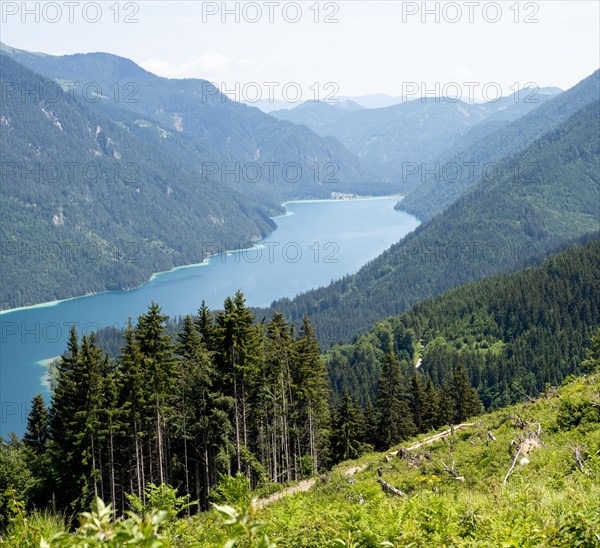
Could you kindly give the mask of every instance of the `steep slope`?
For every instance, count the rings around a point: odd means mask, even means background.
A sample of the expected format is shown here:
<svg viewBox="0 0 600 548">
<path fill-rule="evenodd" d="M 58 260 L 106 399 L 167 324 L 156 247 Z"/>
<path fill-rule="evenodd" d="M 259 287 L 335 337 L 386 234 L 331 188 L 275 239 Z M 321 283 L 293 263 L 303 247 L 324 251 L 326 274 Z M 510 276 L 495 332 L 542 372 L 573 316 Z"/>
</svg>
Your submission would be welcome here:
<svg viewBox="0 0 600 548">
<path fill-rule="evenodd" d="M 333 347 L 326 355 L 331 382 L 337 398 L 347 392 L 360 402 L 374 401 L 382 360 L 391 343 L 397 356 L 418 367 L 419 371 L 431 378 L 436 387 L 442 386 L 455 366 L 461 364 L 468 373 L 472 385 L 476 387 L 486 408 L 493 409 L 522 400 L 525 394 L 536 395 L 547 385 L 559 385 L 568 375 L 580 373 L 579 365 L 592 334 L 600 322 L 600 233 L 595 233 L 575 247 L 551 257 L 538 266 L 508 275 L 500 275 L 466 285 L 419 304 L 402 314 L 380 322 L 353 344 Z"/>
<path fill-rule="evenodd" d="M 146 71 L 130 60 L 105 53 L 97 53 L 56 56 L 30 53 L 3 45 L 3 50 L 20 63 L 53 80 L 74 88 L 74 94 L 88 100 L 90 107 L 124 125 L 141 138 L 160 139 L 161 148 L 188 168 L 206 172 L 218 181 L 230 184 L 241 192 L 255 196 L 273 205 L 284 199 L 307 197 L 328 197 L 332 191 L 379 191 L 372 186 L 380 177 L 366 167 L 336 139 L 320 137 L 310 130 L 285 121 L 279 121 L 256 108 L 231 100 L 208 81 L 195 79 L 182 80 L 162 78 Z"/>
<path fill-rule="evenodd" d="M 427 169 L 432 170 L 434 175 L 426 175 L 426 169 L 421 169 L 415 175 L 406 178 L 407 187 L 415 187 L 415 178 L 419 183 L 404 200 L 403 207 L 424 220 L 431 218 L 448 206 L 483 176 L 493 172 L 495 163 L 522 150 L 544 134 L 557 127 L 569 117 L 585 106 L 600 99 L 600 71 L 597 71 L 569 90 L 547 101 L 529 113 L 506 125 L 498 116 L 473 130 L 473 135 L 467 136 L 464 141 L 460 139 L 434 160 L 438 165 L 459 166 L 448 172 L 430 165 Z"/>
<path fill-rule="evenodd" d="M 335 136 L 364 161 L 374 165 L 381 165 L 387 177 L 397 183 L 403 182 L 403 164 L 411 162 L 418 163 L 434 157 L 440 152 L 449 140 L 486 119 L 485 107 L 461 102 L 454 103 L 438 98 L 424 100 L 415 100 L 381 109 L 362 110 L 343 117 L 323 131 L 327 134 Z"/>
<path fill-rule="evenodd" d="M 556 129 L 533 143 L 521 153 L 498 164 L 498 177 L 490 181 L 481 181 L 445 211 L 417 229 L 354 275 L 333 283 L 328 287 L 306 293 L 293 300 L 282 300 L 272 304 L 295 321 L 309 314 L 323 337 L 333 342 L 347 340 L 381 319 L 401 312 L 416 302 L 462 284 L 515 268 L 532 255 L 549 250 L 560 241 L 598 229 L 600 218 L 600 102 L 596 101 L 578 112 Z"/>
<path fill-rule="evenodd" d="M 369 164 L 380 166 L 390 180 L 400 183 L 400 187 L 404 192 L 419 182 L 417 178 L 408 176 L 412 173 L 412 168 L 405 164 L 417 165 L 450 154 L 455 150 L 461 150 L 473 142 L 533 110 L 560 92 L 557 88 L 546 88 L 539 90 L 522 90 L 493 102 L 475 104 L 455 101 L 451 98 L 435 98 L 407 101 L 382 109 L 354 109 L 350 112 L 343 108 L 347 102 L 336 105 L 308 102 L 289 110 L 272 111 L 273 116 L 308 126 L 320 135 L 336 137 Z"/>
<path fill-rule="evenodd" d="M 358 460 L 342 463 L 309 490 L 280 500 L 250 514 L 252 520 L 266 525 L 260 531 L 279 546 L 457 546 L 557 546 L 598 546 L 600 521 L 597 502 L 600 496 L 598 450 L 600 446 L 600 411 L 597 407 L 600 375 L 596 374 L 574 379 L 535 402 L 516 405 L 500 412 L 473 418 L 467 426 L 423 446 L 418 445 L 432 437 L 429 433 L 403 443 L 404 452 L 400 458 L 393 453 L 370 453 Z M 181 522 L 185 542 L 198 542 L 203 546 L 216 547 L 241 534 L 214 511 Z M 384 492 L 382 481 L 397 488 L 400 493 L 396 496 Z M 348 471 L 356 471 L 350 478 Z"/>
<path fill-rule="evenodd" d="M 200 173 L 181 168 L 170 157 L 140 141 L 118 124 L 88 109 L 86 103 L 64 96 L 57 99 L 49 95 L 52 83 L 4 55 L 0 55 L 0 74 L 4 95 L 1 107 L 2 156 L 3 160 L 0 193 L 2 205 L 1 234 L 3 245 L 1 307 L 7 308 L 78 295 L 93 291 L 131 287 L 147 279 L 153 272 L 167 270 L 174 266 L 203 260 L 207 241 L 221 241 L 233 245 L 254 241 L 275 228 L 265 210 L 232 190 L 216 184 L 203 184 Z"/>
</svg>

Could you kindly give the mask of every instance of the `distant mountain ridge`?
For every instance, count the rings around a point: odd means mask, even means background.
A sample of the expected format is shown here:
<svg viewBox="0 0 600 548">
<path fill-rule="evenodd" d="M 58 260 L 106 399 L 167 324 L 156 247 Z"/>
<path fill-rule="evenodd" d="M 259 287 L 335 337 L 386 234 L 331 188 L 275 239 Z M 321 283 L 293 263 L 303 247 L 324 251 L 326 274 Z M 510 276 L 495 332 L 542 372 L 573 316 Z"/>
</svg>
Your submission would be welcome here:
<svg viewBox="0 0 600 548">
<path fill-rule="evenodd" d="M 337 105 L 311 101 L 288 110 L 274 110 L 270 114 L 278 118 L 307 126 L 320 135 L 336 137 L 368 165 L 379 166 L 386 179 L 394 182 L 404 191 L 408 191 L 419 182 L 413 178 L 407 182 L 414 165 L 437 160 L 450 147 L 462 146 L 455 144 L 471 138 L 468 132 L 473 131 L 479 138 L 505 124 L 526 114 L 560 92 L 559 88 L 545 88 L 541 90 L 521 90 L 496 101 L 485 103 L 466 102 L 444 97 L 432 97 L 402 101 L 389 107 L 373 109 L 356 109 L 348 113 L 341 108 L 344 102 Z M 477 133 L 480 127 L 487 128 Z"/>
<path fill-rule="evenodd" d="M 600 70 L 598 70 L 568 90 L 548 100 L 523 116 L 508 123 L 503 120 L 493 119 L 472 129 L 462 140 L 458 140 L 445 150 L 436 160 L 443 165 L 457 165 L 460 170 L 458 175 L 445 178 L 439 168 L 433 176 L 425 176 L 423 168 L 417 174 L 407 177 L 406 183 L 411 189 L 402 204 L 403 208 L 423 219 L 429 219 L 450 205 L 470 186 L 479 180 L 487 166 L 492 166 L 498 161 L 522 150 L 544 134 L 554 129 L 580 109 L 600 99 Z"/>
</svg>

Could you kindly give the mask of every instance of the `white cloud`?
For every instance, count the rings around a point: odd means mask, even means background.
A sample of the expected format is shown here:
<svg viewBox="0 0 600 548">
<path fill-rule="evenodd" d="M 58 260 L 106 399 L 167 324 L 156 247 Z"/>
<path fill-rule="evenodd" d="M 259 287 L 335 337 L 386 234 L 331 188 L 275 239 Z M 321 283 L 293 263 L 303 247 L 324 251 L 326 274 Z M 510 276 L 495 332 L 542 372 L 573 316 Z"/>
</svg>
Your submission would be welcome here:
<svg viewBox="0 0 600 548">
<path fill-rule="evenodd" d="M 145 69 L 160 76 L 172 78 L 188 78 L 192 77 L 206 79 L 210 79 L 221 74 L 229 68 L 231 64 L 231 59 L 219 53 L 211 52 L 207 52 L 194 59 L 178 64 L 173 63 L 169 60 L 152 58 L 141 63 L 141 66 Z"/>
</svg>

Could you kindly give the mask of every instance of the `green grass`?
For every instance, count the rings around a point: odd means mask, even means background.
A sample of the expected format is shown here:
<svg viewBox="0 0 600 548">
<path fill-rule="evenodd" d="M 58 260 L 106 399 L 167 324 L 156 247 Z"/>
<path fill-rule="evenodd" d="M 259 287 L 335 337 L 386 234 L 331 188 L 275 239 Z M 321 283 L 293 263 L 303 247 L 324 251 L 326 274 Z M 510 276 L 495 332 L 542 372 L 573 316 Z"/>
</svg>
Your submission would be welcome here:
<svg viewBox="0 0 600 548">
<path fill-rule="evenodd" d="M 266 532 L 278 546 L 307 547 L 333 546 L 333 538 L 343 539 L 347 546 L 374 547 L 388 541 L 393 546 L 600 546 L 600 412 L 588 404 L 591 400 L 600 401 L 600 375 L 577 379 L 533 403 L 519 405 L 476 418 L 474 427 L 457 433 L 452 437 L 421 448 L 421 458 L 414 463 L 395 457 L 386 463 L 385 454 L 369 454 L 357 461 L 344 463 L 332 470 L 327 483 L 320 482 L 310 491 L 285 498 L 257 512 L 256 518 L 268 522 Z M 197 542 L 202 546 L 223 546 L 229 534 L 220 517 L 211 512 L 182 522 L 182 542 Z M 537 431 L 539 422 L 541 446 L 527 455 L 528 465 L 517 464 L 504 486 L 504 479 L 512 463 L 516 451 L 512 442 L 520 436 Z M 391 497 L 383 493 L 378 481 L 377 468 L 382 468 L 383 479 L 405 492 L 405 497 Z M 349 482 L 343 475 L 344 469 L 361 464 L 368 465 Z M 577 467 L 573 450 L 578 445 L 585 459 L 584 471 Z M 464 482 L 458 481 L 443 469 L 442 460 L 464 477 Z M 529 423 L 524 429 L 516 425 L 516 416 Z M 572 411 L 572 406 L 583 411 L 581 417 Z M 494 433 L 495 441 L 489 439 L 488 432 Z M 416 439 L 403 444 L 409 447 Z"/>
</svg>

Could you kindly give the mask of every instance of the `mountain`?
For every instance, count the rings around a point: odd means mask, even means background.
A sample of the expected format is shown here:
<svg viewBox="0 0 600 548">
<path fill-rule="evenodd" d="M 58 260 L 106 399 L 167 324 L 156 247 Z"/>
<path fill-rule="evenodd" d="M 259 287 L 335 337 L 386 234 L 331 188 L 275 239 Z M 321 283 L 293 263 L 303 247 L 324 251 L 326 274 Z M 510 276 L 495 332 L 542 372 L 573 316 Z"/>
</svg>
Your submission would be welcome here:
<svg viewBox="0 0 600 548">
<path fill-rule="evenodd" d="M 345 392 L 362 403 L 374 401 L 382 363 L 391 343 L 396 356 L 418 366 L 419 372 L 431 379 L 436 387 L 440 387 L 448 377 L 448 372 L 459 364 L 465 368 L 472 385 L 476 387 L 486 409 L 494 409 L 522 400 L 525 394 L 534 395 L 544 391 L 546 385 L 560 385 L 568 375 L 580 373 L 579 364 L 585 357 L 584 351 L 600 320 L 600 233 L 595 233 L 576 242 L 566 251 L 552 255 L 541 264 L 509 275 L 503 274 L 465 285 L 418 304 L 403 314 L 389 318 L 377 324 L 351 344 L 333 347 L 326 354 L 330 382 L 339 401 Z"/>
<path fill-rule="evenodd" d="M 434 160 L 438 166 L 458 166 L 458 169 L 445 176 L 442 169 L 432 166 L 424 167 L 416 174 L 406 180 L 407 186 L 412 189 L 403 202 L 403 208 L 423 219 L 429 219 L 452 203 L 470 186 L 476 182 L 488 171 L 493 172 L 495 163 L 504 158 L 522 150 L 535 140 L 555 128 L 580 109 L 600 98 L 600 71 L 597 71 L 569 90 L 544 102 L 527 114 L 507 124 L 505 119 L 498 118 L 503 111 L 498 113 L 487 122 L 473 129 L 471 134 L 455 143 Z M 424 176 L 426 169 L 433 170 L 433 176 Z"/>
<path fill-rule="evenodd" d="M 310 316 L 322 338 L 331 342 L 344 341 L 368 329 L 370 325 L 390 315 L 398 314 L 416 302 L 471 281 L 517 268 L 533 256 L 553 248 L 557 243 L 599 229 L 600 215 L 600 102 L 596 101 L 572 115 L 557 128 L 530 144 L 525 150 L 499 163 L 495 178 L 480 181 L 447 209 L 418 228 L 355 274 L 334 282 L 330 286 L 305 293 L 292 300 L 283 299 L 271 305 L 298 323 L 305 313 Z"/>
<path fill-rule="evenodd" d="M 518 546 L 593 547 L 598 545 L 598 522 L 597 501 L 600 495 L 597 449 L 600 443 L 600 413 L 598 398 L 600 374 L 572 378 L 562 386 L 549 388 L 544 397 L 493 413 L 473 417 L 460 428 L 443 427 L 436 431 L 416 436 L 377 454 L 367 447 L 365 455 L 351 458 L 315 480 L 277 492 L 254 508 L 256 528 L 279 546 L 419 546 Z M 231 508 L 241 503 L 231 498 L 226 507 L 192 519 L 181 518 L 178 529 L 184 531 L 183 542 L 198 542 L 204 546 L 222 546 L 227 539 L 239 539 L 242 534 L 234 524 L 246 519 L 248 506 L 242 504 L 244 512 Z M 347 421 L 349 432 L 356 435 L 361 426 Z M 267 496 L 259 491 L 246 496 Z"/>
<path fill-rule="evenodd" d="M 304 125 L 321 135 L 326 135 L 329 127 L 350 113 L 365 109 L 353 101 L 347 100 L 336 104 L 314 101 L 308 101 L 292 109 L 273 110 L 270 114 L 280 120 L 286 120 L 300 125 Z"/>
<path fill-rule="evenodd" d="M 355 96 L 340 96 L 339 101 L 351 101 L 365 108 L 369 109 L 384 108 L 401 103 L 406 100 L 401 96 L 391 96 L 387 94 L 367 94 L 369 95 Z"/>
<path fill-rule="evenodd" d="M 256 197 L 275 208 L 285 199 L 313 197 L 329 197 L 332 192 L 348 192 L 381 193 L 389 191 L 386 186 L 373 185 L 381 178 L 334 138 L 322 138 L 307 128 L 284 121 L 279 121 L 258 109 L 231 100 L 208 81 L 195 79 L 169 79 L 159 77 L 143 69 L 130 60 L 106 53 L 96 53 L 56 56 L 32 53 L 2 45 L 3 51 L 18 62 L 72 90 L 72 94 L 88 103 L 89 107 L 121 124 L 140 139 L 156 145 L 187 168 L 202 171 L 212 178 L 235 187 L 239 192 Z"/>
<path fill-rule="evenodd" d="M 152 273 L 203 260 L 206 256 L 206 242 L 218 240 L 233 246 L 254 241 L 271 232 L 276 225 L 267 217 L 267 209 L 229 188 L 209 180 L 203 185 L 201 173 L 181 166 L 162 151 L 135 137 L 126 127 L 90 109 L 87 103 L 64 95 L 57 100 L 49 95 L 54 83 L 0 54 L 0 80 L 5 91 L 1 107 L 2 155 L 3 160 L 0 190 L 2 213 L 0 224 L 3 252 L 0 300 L 3 309 L 80 295 L 88 292 L 132 287 L 145 281 Z"/>
<path fill-rule="evenodd" d="M 560 92 L 557 88 L 545 88 L 537 91 L 522 90 L 493 102 L 483 103 L 471 103 L 440 97 L 405 101 L 386 108 L 372 109 L 354 109 L 349 112 L 342 110 L 343 102 L 338 105 L 308 102 L 289 110 L 270 112 L 273 116 L 307 126 L 320 135 L 336 137 L 369 166 L 377 166 L 387 179 L 399 183 L 402 190 L 407 191 L 419 181 L 415 178 L 411 178 L 412 185 L 407 184 L 408 174 L 425 162 L 431 162 L 448 155 L 447 149 L 462 149 L 474 139 L 478 139 L 509 122 L 522 116 Z"/>
</svg>

